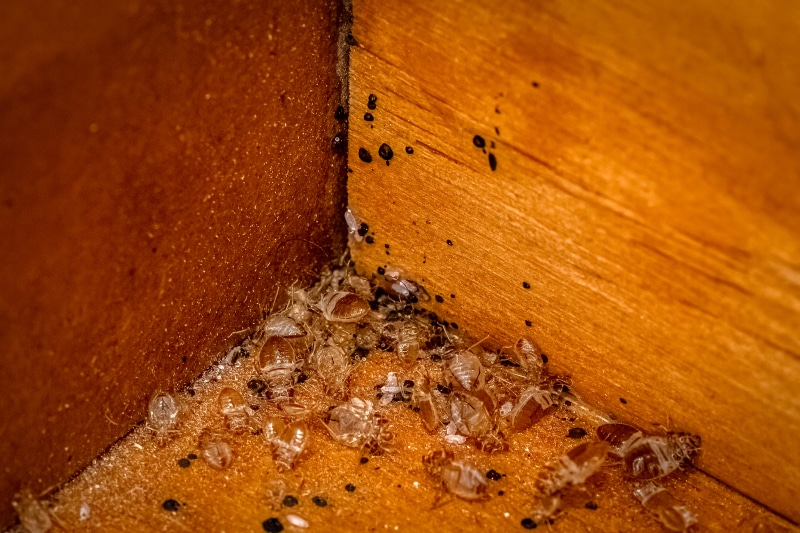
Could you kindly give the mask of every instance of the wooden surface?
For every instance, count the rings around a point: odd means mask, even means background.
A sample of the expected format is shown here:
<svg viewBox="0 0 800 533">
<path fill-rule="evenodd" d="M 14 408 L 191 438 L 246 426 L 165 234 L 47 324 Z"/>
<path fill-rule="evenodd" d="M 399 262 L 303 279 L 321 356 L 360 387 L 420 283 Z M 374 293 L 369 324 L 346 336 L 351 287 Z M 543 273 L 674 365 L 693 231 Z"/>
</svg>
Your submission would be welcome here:
<svg viewBox="0 0 800 533">
<path fill-rule="evenodd" d="M 290 526 L 286 516 L 292 513 L 308 521 L 312 531 L 525 531 L 520 522 L 530 514 L 535 502 L 533 480 L 543 465 L 581 442 L 566 437 L 569 428 L 584 427 L 591 435 L 594 421 L 581 407 L 574 406 L 509 439 L 510 452 L 492 456 L 478 451 L 471 445 L 447 445 L 441 434 L 428 434 L 418 415 L 397 402 L 383 410 L 397 437 L 397 452 L 390 455 L 372 456 L 362 465 L 362 452 L 336 444 L 318 420 L 311 427 L 308 455 L 290 473 L 277 473 L 263 435 L 226 436 L 236 454 L 230 469 L 215 471 L 199 458 L 184 468 L 177 462 L 198 451 L 198 436 L 206 427 L 226 435 L 216 399 L 222 387 L 230 386 L 242 392 L 251 404 L 260 407 L 254 417 L 260 421 L 280 413 L 270 403 L 256 397 L 245 386 L 256 374 L 252 359 L 242 359 L 235 368 L 212 369 L 191 387 L 195 395 L 178 395 L 186 414 L 177 438 L 161 449 L 141 426 L 94 463 L 55 497 L 51 512 L 71 531 L 263 531 L 263 521 L 276 517 L 288 531 L 303 531 Z M 554 524 L 536 530 L 575 532 L 663 531 L 631 496 L 631 485 L 620 477 L 618 468 L 608 467 L 569 500 L 571 504 Z M 758 521 L 787 526 L 757 505 L 700 472 L 689 471 L 665 482 L 674 495 L 699 514 L 700 524 L 694 531 L 750 531 Z M 488 482 L 490 498 L 486 502 L 472 503 L 443 495 L 423 468 L 421 456 L 444 446 L 461 458 L 472 462 L 484 472 L 494 469 L 504 477 Z M 387 372 L 399 370 L 395 356 L 376 352 L 351 374 L 350 391 L 360 398 L 375 400 L 375 385 L 385 383 Z M 313 377 L 295 389 L 297 402 L 307 403 L 318 398 L 320 383 Z M 275 481 L 285 482 L 286 494 L 298 498 L 298 505 L 288 508 L 266 494 Z M 171 498 L 181 504 L 177 511 L 165 511 L 162 504 Z M 328 505 L 320 508 L 311 501 L 316 495 L 324 498 Z M 596 511 L 584 507 L 590 501 L 597 505 Z M 356 486 L 352 493 L 344 489 L 347 483 Z"/>
<path fill-rule="evenodd" d="M 800 122 L 800 6 L 792 2 L 629 2 L 476 2 L 355 0 L 353 34 L 360 45 L 352 50 L 348 201 L 355 214 L 367 223 L 375 244 L 360 243 L 354 253 L 360 271 L 370 272 L 388 264 L 403 270 L 443 300 L 430 302 L 433 310 L 479 336 L 490 333 L 489 345 L 506 345 L 523 333 L 537 338 L 556 368 L 573 375 L 576 389 L 591 405 L 648 428 L 658 424 L 703 435 L 702 470 L 796 521 L 800 519 L 800 396 Z M 472 143 L 478 133 L 498 163 L 490 169 L 489 155 Z M 388 166 L 377 154 L 383 142 L 395 153 Z M 358 159 L 360 147 L 372 153 L 371 164 Z M 376 109 L 368 110 L 368 95 L 377 95 Z M 374 121 L 360 119 L 369 111 Z"/>
<path fill-rule="evenodd" d="M 82 1 L 37 0 L 5 3 L 0 26 L 0 382 L 0 530 L 13 519 L 10 501 L 15 491 L 28 487 L 35 492 L 65 481 L 143 418 L 151 391 L 187 383 L 233 342 L 227 335 L 254 323 L 279 284 L 288 285 L 342 250 L 343 180 L 344 155 L 331 151 L 331 138 L 344 125 L 334 120 L 334 111 L 341 102 L 341 85 L 336 73 L 339 3 L 323 1 L 281 2 Z"/>
</svg>

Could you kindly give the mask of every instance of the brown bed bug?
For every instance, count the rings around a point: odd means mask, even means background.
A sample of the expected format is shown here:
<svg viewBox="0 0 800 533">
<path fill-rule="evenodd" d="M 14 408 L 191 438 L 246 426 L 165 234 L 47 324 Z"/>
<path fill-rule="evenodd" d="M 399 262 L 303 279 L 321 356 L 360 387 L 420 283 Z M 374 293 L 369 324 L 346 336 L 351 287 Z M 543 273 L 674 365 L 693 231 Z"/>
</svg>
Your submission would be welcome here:
<svg viewBox="0 0 800 533">
<path fill-rule="evenodd" d="M 220 413 L 224 416 L 227 427 L 234 433 L 242 433 L 248 430 L 251 426 L 251 418 L 253 411 L 246 402 L 242 394 L 230 387 L 225 387 L 220 392 L 218 399 L 218 405 Z"/>
<path fill-rule="evenodd" d="M 273 460 L 279 473 L 293 469 L 296 463 L 303 455 L 307 447 L 310 436 L 307 425 L 301 421 L 296 421 L 287 425 L 280 419 L 276 417 L 270 417 L 265 420 L 263 427 L 263 436 L 271 447 Z"/>
<path fill-rule="evenodd" d="M 15 495 L 12 504 L 17 514 L 23 530 L 29 533 L 45 533 L 49 531 L 53 525 L 53 521 L 49 510 L 45 503 L 36 498 L 29 489 L 23 489 Z"/>
<path fill-rule="evenodd" d="M 335 291 L 328 294 L 321 300 L 317 307 L 327 321 L 331 322 L 354 323 L 362 320 L 370 313 L 371 309 L 367 301 L 363 298 L 353 293 L 341 291 Z"/>
<path fill-rule="evenodd" d="M 600 469 L 606 458 L 609 446 L 603 442 L 587 442 L 572 449 L 555 461 L 547 466 L 537 477 L 536 486 L 543 496 L 549 496 L 570 487 L 582 484 Z"/>
<path fill-rule="evenodd" d="M 159 446 L 164 446 L 168 440 L 176 434 L 180 415 L 180 409 L 179 405 L 173 396 L 165 392 L 160 392 L 155 394 L 151 399 L 148 406 L 148 418 L 146 428 L 155 435 L 156 441 Z"/>
<path fill-rule="evenodd" d="M 282 337 L 268 337 L 265 342 L 257 360 L 257 369 L 262 376 L 267 386 L 266 393 L 268 398 L 277 401 L 286 401 L 294 395 L 295 372 L 297 365 L 295 350 L 289 341 Z"/>
<path fill-rule="evenodd" d="M 444 488 L 449 492 L 460 498 L 471 501 L 488 499 L 487 482 L 484 474 L 474 466 L 464 461 L 455 459 L 451 451 L 438 450 L 428 453 L 423 457 L 422 462 L 428 473 L 439 480 Z"/>
<path fill-rule="evenodd" d="M 511 410 L 508 416 L 509 425 L 512 430 L 517 431 L 522 431 L 532 426 L 544 417 L 546 413 L 556 405 L 551 393 L 536 386 L 531 386 L 522 391 L 516 404 Z"/>
<path fill-rule="evenodd" d="M 655 515 L 656 519 L 669 531 L 681 532 L 685 532 L 693 525 L 697 523 L 696 515 L 670 494 L 667 490 L 652 483 L 648 484 L 638 488 L 633 491 L 634 496 L 642 503 L 643 507 Z"/>
<path fill-rule="evenodd" d="M 234 453 L 232 447 L 224 438 L 217 434 L 205 428 L 198 438 L 199 455 L 212 469 L 221 470 L 228 468 L 232 463 L 234 459 Z"/>
<path fill-rule="evenodd" d="M 352 397 L 349 402 L 344 403 L 331 410 L 328 416 L 328 420 L 325 426 L 335 441 L 350 447 L 368 449 L 374 453 L 391 450 L 394 437 L 383 418 L 374 410 L 372 402 Z"/>
</svg>

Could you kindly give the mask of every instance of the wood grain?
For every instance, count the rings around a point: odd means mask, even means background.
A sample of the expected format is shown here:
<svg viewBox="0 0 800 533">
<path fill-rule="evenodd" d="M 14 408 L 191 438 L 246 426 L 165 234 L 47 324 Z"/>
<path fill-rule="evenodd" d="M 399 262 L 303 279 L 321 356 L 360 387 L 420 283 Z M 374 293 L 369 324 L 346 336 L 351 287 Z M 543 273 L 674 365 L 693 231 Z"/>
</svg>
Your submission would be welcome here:
<svg viewBox="0 0 800 533">
<path fill-rule="evenodd" d="M 649 427 L 662 425 L 703 435 L 702 470 L 796 521 L 800 518 L 800 464 L 796 459 L 800 432 L 800 120 L 800 6 L 791 2 L 647 2 L 476 2 L 355 0 L 354 35 L 359 44 L 351 53 L 350 206 L 368 225 L 375 244 L 359 244 L 353 255 L 363 273 L 393 264 L 442 298 L 429 308 L 478 336 L 486 332 L 498 347 L 525 333 L 535 337 L 561 371 L 570 373 L 585 400 L 625 420 Z M 388 143 L 395 153 L 389 165 L 377 156 L 380 144 Z M 475 134 L 485 138 L 486 152 L 472 144 Z M 360 147 L 372 153 L 369 165 L 358 158 Z M 377 95 L 377 109 L 367 109 L 369 94 Z M 490 168 L 489 152 L 497 159 L 496 171 Z"/>
<path fill-rule="evenodd" d="M 38 491 L 66 481 L 142 419 L 153 390 L 181 386 L 197 376 L 235 341 L 228 334 L 255 323 L 279 285 L 289 284 L 341 253 L 345 156 L 331 151 L 331 138 L 343 125 L 334 120 L 334 110 L 342 103 L 341 82 L 336 70 L 339 2 L 309 0 L 294 3 L 143 1 L 130 2 L 35 0 L 5 4 L 0 22 L 0 260 L 0 531 L 14 519 L 10 498 L 20 488 Z"/>
</svg>

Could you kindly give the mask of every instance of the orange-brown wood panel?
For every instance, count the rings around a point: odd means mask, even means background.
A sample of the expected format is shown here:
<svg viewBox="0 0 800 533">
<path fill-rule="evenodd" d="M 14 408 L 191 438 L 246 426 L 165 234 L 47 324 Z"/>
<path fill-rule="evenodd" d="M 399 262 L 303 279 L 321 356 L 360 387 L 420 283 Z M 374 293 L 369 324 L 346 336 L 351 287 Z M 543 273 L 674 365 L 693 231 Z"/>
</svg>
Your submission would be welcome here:
<svg viewBox="0 0 800 533">
<path fill-rule="evenodd" d="M 253 324 L 280 284 L 286 286 L 341 251 L 344 238 L 339 231 L 345 193 L 341 177 L 345 158 L 331 149 L 331 137 L 344 126 L 334 120 L 334 111 L 342 102 L 342 84 L 337 72 L 340 5 L 337 1 L 264 2 L 100 1 L 38 0 L 6 4 L 0 23 L 0 289 L 0 528 L 12 518 L 11 496 L 23 486 L 37 491 L 67 479 L 142 419 L 150 392 L 180 386 L 198 374 L 234 342 L 229 333 Z"/>
<path fill-rule="evenodd" d="M 356 0 L 353 34 L 359 45 L 351 54 L 350 207 L 368 225 L 375 244 L 360 243 L 354 254 L 359 269 L 368 273 L 388 264 L 400 268 L 442 299 L 429 304 L 436 312 L 500 347 L 523 333 L 535 336 L 557 368 L 573 375 L 576 390 L 591 404 L 648 428 L 661 423 L 703 436 L 701 469 L 795 520 L 800 520 L 800 471 L 796 444 L 800 439 L 800 101 L 800 10 L 793 2 L 629 2 L 477 2 Z M 394 157 L 387 163 L 378 154 L 383 142 L 392 147 Z M 361 147 L 371 152 L 371 164 L 358 157 Z M 369 94 L 377 96 L 375 109 L 368 109 Z M 486 147 L 475 146 L 474 135 L 481 135 Z"/>
</svg>

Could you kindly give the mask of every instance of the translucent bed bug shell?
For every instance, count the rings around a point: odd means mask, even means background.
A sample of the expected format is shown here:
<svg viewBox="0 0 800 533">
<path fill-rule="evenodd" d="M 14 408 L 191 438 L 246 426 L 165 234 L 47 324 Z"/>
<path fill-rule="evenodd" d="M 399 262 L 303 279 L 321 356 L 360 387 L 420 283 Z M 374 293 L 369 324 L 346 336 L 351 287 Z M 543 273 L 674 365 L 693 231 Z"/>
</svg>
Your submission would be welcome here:
<svg viewBox="0 0 800 533">
<path fill-rule="evenodd" d="M 221 436 L 206 429 L 200 435 L 198 439 L 198 444 L 201 458 L 212 468 L 218 470 L 222 470 L 228 468 L 232 463 L 234 459 L 234 453 L 232 448 L 228 442 Z"/>
<path fill-rule="evenodd" d="M 46 504 L 36 498 L 29 489 L 25 489 L 16 494 L 12 503 L 24 531 L 31 533 L 46 533 L 52 528 L 53 522 L 48 508 Z"/>
<path fill-rule="evenodd" d="M 164 446 L 169 439 L 177 433 L 177 426 L 179 421 L 180 411 L 179 405 L 173 396 L 164 392 L 160 392 L 155 394 L 151 399 L 148 406 L 148 419 L 146 427 L 153 433 L 159 446 Z"/>
<path fill-rule="evenodd" d="M 341 322 L 345 323 L 358 322 L 366 317 L 370 313 L 371 309 L 367 301 L 362 297 L 350 292 L 337 291 L 327 294 L 320 302 L 318 307 L 325 319 L 331 322 Z"/>
<path fill-rule="evenodd" d="M 536 481 L 537 488 L 543 496 L 548 496 L 569 487 L 580 485 L 599 470 L 606 458 L 609 446 L 603 442 L 589 442 L 577 446 L 563 455 L 556 461 L 548 466 L 541 472 Z"/>
<path fill-rule="evenodd" d="M 521 366 L 528 372 L 530 377 L 538 379 L 541 373 L 543 366 L 543 361 L 541 357 L 541 350 L 536 342 L 524 337 L 520 337 L 514 344 L 514 352 L 518 359 Z"/>
<path fill-rule="evenodd" d="M 476 467 L 464 461 L 455 459 L 451 451 L 438 450 L 425 455 L 422 461 L 429 474 L 440 480 L 445 489 L 456 496 L 470 501 L 488 499 L 486 478 Z"/>
<path fill-rule="evenodd" d="M 295 373 L 297 362 L 294 348 L 284 337 L 269 337 L 265 341 L 257 361 L 257 369 L 262 376 L 267 386 L 267 398 L 277 401 L 286 401 L 293 396 L 294 391 Z"/>
<path fill-rule="evenodd" d="M 405 321 L 399 328 L 397 332 L 397 355 L 405 364 L 410 365 L 415 363 L 420 356 L 420 346 L 419 337 L 421 327 L 412 321 Z"/>
<path fill-rule="evenodd" d="M 372 288 L 369 280 L 363 277 L 355 275 L 347 275 L 347 283 L 354 292 L 361 297 L 368 300 L 372 298 Z"/>
<path fill-rule="evenodd" d="M 234 433 L 242 433 L 250 429 L 251 423 L 252 410 L 245 400 L 241 393 L 230 387 L 225 387 L 220 392 L 218 399 L 218 405 L 220 413 L 224 416 L 227 427 Z"/>
<path fill-rule="evenodd" d="M 363 237 L 359 231 L 360 227 L 360 223 L 351 210 L 348 208 L 345 212 L 344 218 L 347 224 L 348 230 L 349 235 L 357 242 L 361 242 L 363 239 Z"/>
<path fill-rule="evenodd" d="M 264 337 L 273 337 L 296 338 L 306 336 L 306 331 L 299 322 L 290 316 L 274 315 L 267 318 L 262 325 L 262 329 Z"/>
<path fill-rule="evenodd" d="M 461 434 L 474 437 L 479 437 L 488 433 L 492 430 L 492 419 L 484 404 L 478 398 L 464 393 L 458 394 L 453 393 L 450 404 L 451 408 L 451 420 Z"/>
<path fill-rule="evenodd" d="M 310 436 L 307 425 L 301 421 L 296 421 L 287 425 L 280 419 L 276 417 L 270 417 L 265 420 L 263 427 L 263 436 L 271 447 L 273 460 L 279 473 L 293 469 L 296 463 L 303 455 L 307 447 Z"/>
<path fill-rule="evenodd" d="M 313 353 L 312 358 L 313 365 L 324 384 L 325 392 L 334 397 L 341 397 L 344 393 L 349 375 L 352 368 L 350 364 L 349 359 L 343 349 L 332 343 L 320 347 Z"/>
<path fill-rule="evenodd" d="M 439 428 L 441 424 L 437 403 L 434 398 L 431 392 L 429 378 L 418 375 L 417 381 L 412 394 L 412 404 L 417 410 L 424 426 L 427 431 L 432 432 Z"/>
<path fill-rule="evenodd" d="M 326 427 L 333 438 L 346 446 L 357 448 L 366 448 L 374 452 L 391 449 L 392 442 L 394 437 L 383 418 L 374 410 L 372 402 L 351 397 L 351 400 L 336 407 L 330 411 Z"/>
<path fill-rule="evenodd" d="M 448 364 L 448 370 L 454 381 L 457 384 L 466 391 L 476 391 L 484 388 L 485 380 L 485 372 L 479 358 L 471 352 L 465 351 L 460 351 L 455 354 Z"/>
<path fill-rule="evenodd" d="M 644 436 L 641 430 L 630 425 L 618 423 L 604 424 L 597 427 L 596 432 L 598 439 L 609 444 L 609 454 L 614 457 L 622 458 L 633 443 Z"/>
<path fill-rule="evenodd" d="M 627 448 L 623 457 L 623 472 L 628 477 L 643 480 L 657 479 L 670 474 L 686 463 L 690 463 L 700 446 L 700 438 L 694 435 L 682 434 L 672 434 L 665 436 L 645 436 L 634 440 Z"/>
<path fill-rule="evenodd" d="M 697 523 L 697 518 L 688 508 L 676 499 L 667 491 L 663 488 L 651 483 L 639 488 L 633 491 L 634 496 L 642 503 L 643 507 L 655 515 L 657 519 L 667 530 L 677 532 L 686 532 L 688 528 Z"/>
<path fill-rule="evenodd" d="M 523 390 L 515 406 L 512 408 L 508 417 L 510 428 L 515 431 L 524 431 L 543 418 L 549 409 L 551 410 L 555 402 L 550 392 L 540 389 L 536 386 L 532 386 Z"/>
</svg>

